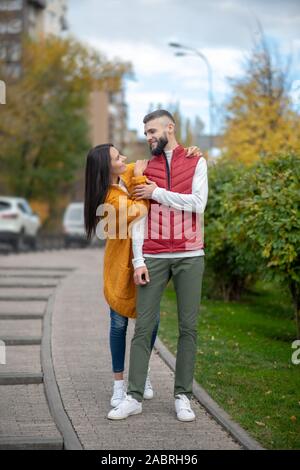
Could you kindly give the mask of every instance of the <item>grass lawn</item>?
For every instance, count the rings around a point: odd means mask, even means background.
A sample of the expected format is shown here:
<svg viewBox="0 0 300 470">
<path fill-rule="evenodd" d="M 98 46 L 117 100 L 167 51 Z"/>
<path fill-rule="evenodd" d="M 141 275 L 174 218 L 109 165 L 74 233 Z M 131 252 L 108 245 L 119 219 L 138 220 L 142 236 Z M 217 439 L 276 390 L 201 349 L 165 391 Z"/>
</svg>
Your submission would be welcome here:
<svg viewBox="0 0 300 470">
<path fill-rule="evenodd" d="M 244 296 L 241 301 L 227 303 L 203 298 L 198 329 L 198 347 L 195 372 L 195 379 L 203 386 L 216 402 L 226 410 L 234 419 L 266 448 L 273 449 L 300 449 L 300 365 L 293 365 L 291 361 L 293 350 L 290 346 L 296 337 L 292 306 L 288 294 L 280 289 L 280 286 L 258 283 L 252 291 Z M 176 297 L 171 282 L 163 297 L 161 307 L 161 320 L 159 335 L 171 352 L 176 355 L 177 339 L 177 320 Z"/>
</svg>

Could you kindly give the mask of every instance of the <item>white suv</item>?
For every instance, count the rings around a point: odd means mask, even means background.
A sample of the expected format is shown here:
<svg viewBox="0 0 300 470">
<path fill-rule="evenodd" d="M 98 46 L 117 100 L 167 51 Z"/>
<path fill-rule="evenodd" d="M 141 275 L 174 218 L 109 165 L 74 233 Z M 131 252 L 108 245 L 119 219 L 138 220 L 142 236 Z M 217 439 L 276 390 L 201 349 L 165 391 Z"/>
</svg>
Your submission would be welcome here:
<svg viewBox="0 0 300 470">
<path fill-rule="evenodd" d="M 28 244 L 31 248 L 36 249 L 37 235 L 38 231 L 41 225 L 40 220 L 38 215 L 34 213 L 26 200 L 22 198 L 12 197 L 0 196 L 0 242 L 3 242 L 11 244 L 14 250 L 18 252 L 24 243 Z"/>
</svg>

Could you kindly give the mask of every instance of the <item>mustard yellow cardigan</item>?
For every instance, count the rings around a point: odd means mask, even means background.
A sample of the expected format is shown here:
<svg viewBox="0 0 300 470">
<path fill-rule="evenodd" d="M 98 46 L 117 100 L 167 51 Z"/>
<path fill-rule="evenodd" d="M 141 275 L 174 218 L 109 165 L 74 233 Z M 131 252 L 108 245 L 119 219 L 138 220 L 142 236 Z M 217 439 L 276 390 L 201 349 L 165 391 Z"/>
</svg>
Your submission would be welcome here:
<svg viewBox="0 0 300 470">
<path fill-rule="evenodd" d="M 149 201 L 145 200 L 135 201 L 131 196 L 133 190 L 135 185 L 145 183 L 146 177 L 144 176 L 134 177 L 134 163 L 127 165 L 127 169 L 125 173 L 120 176 L 125 183 L 129 193 L 129 197 L 118 185 L 111 185 L 106 198 L 105 203 L 114 206 L 116 217 L 116 238 L 107 238 L 104 257 L 104 295 L 108 305 L 120 315 L 132 318 L 136 318 L 136 287 L 133 280 L 132 249 L 132 243 L 131 238 L 128 234 L 128 226 L 137 218 L 147 214 L 149 206 Z M 119 209 L 119 204 L 120 196 L 127 207 L 127 225 L 125 228 L 123 223 L 124 213 L 121 220 Z M 122 239 L 119 236 L 127 232 L 127 237 Z"/>
</svg>

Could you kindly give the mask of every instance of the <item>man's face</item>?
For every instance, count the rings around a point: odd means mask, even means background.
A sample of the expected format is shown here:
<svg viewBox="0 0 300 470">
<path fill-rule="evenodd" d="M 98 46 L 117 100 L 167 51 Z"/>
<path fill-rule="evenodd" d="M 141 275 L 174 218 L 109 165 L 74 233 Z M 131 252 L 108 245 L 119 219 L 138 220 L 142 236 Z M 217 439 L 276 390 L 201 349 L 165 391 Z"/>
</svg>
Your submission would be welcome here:
<svg viewBox="0 0 300 470">
<path fill-rule="evenodd" d="M 165 147 L 169 143 L 168 136 L 168 128 L 169 124 L 165 122 L 165 120 L 161 118 L 158 118 L 153 120 L 146 123 L 144 127 L 144 134 L 150 147 L 150 152 L 151 150 L 152 155 L 161 155 Z"/>
</svg>

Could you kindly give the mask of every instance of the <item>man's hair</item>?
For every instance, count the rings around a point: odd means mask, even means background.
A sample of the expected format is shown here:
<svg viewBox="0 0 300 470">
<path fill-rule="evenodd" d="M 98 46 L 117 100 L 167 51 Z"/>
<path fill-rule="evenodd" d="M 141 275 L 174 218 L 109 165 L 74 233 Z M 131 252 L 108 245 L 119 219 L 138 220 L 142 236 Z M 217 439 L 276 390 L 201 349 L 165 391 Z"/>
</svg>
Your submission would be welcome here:
<svg viewBox="0 0 300 470">
<path fill-rule="evenodd" d="M 168 117 L 175 125 L 175 121 L 173 116 L 172 115 L 172 114 L 165 110 L 161 109 L 159 109 L 148 114 L 144 117 L 143 122 L 145 124 L 150 121 L 161 117 Z"/>
</svg>

